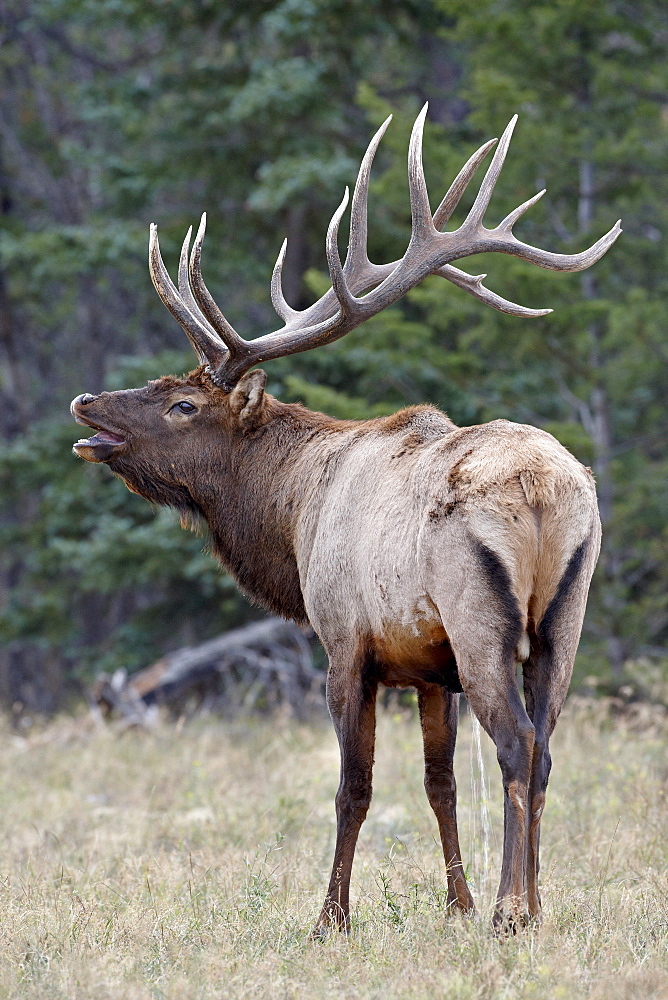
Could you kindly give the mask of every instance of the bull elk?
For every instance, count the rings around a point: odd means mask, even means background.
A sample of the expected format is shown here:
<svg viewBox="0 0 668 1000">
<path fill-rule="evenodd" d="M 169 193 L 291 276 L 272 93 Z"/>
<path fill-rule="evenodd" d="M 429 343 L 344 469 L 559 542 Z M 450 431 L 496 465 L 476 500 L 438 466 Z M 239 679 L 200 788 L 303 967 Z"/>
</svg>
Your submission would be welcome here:
<svg viewBox="0 0 668 1000">
<path fill-rule="evenodd" d="M 497 140 L 488 141 L 469 158 L 432 216 L 422 166 L 422 136 L 426 106 L 413 127 L 408 161 L 412 230 L 405 256 L 392 264 L 371 264 L 366 251 L 368 182 L 373 157 L 390 119 L 375 133 L 361 165 L 352 199 L 349 248 L 343 265 L 337 247 L 338 227 L 348 201 L 348 190 L 329 225 L 326 244 L 331 287 L 313 306 L 297 312 L 284 299 L 281 282 L 285 242 L 273 271 L 270 294 L 283 328 L 247 342 L 230 325 L 207 290 L 200 269 L 205 217 L 189 254 L 191 231 L 184 240 L 175 287 L 162 260 L 155 226 L 151 227 L 148 268 L 159 296 L 184 329 L 198 357 L 200 366 L 182 378 L 166 376 L 138 389 L 79 395 L 70 406 L 74 418 L 97 432 L 73 445 L 75 453 L 90 462 L 104 462 L 137 495 L 180 511 L 184 526 L 201 518 L 208 524 L 215 556 L 251 598 L 279 615 L 312 625 L 328 653 L 327 701 L 341 748 L 340 785 L 336 796 L 337 836 L 331 880 L 313 935 L 349 927 L 349 884 L 356 841 L 371 799 L 377 685 L 416 688 L 423 736 L 426 793 L 437 818 L 446 867 L 448 902 L 453 910 L 473 911 L 474 904 L 463 870 L 458 839 L 453 760 L 461 690 L 496 747 L 504 788 L 504 846 L 495 922 L 512 928 L 539 916 L 539 832 L 551 762 L 547 745 L 566 695 L 601 537 L 593 477 L 550 434 L 502 419 L 462 429 L 431 405 L 409 407 L 391 416 L 362 421 L 340 420 L 277 400 L 265 392 L 266 374 L 253 365 L 332 342 L 397 300 L 428 275 L 440 275 L 496 309 L 521 317 L 547 314 L 508 302 L 451 262 L 480 252 L 499 251 L 553 270 L 578 271 L 596 262 L 619 236 L 619 223 L 587 251 L 562 256 L 518 241 L 511 227 L 543 192 L 526 201 L 491 230 L 482 221 L 502 167 L 516 118 L 506 127 L 468 216 L 457 231 L 443 231 L 475 170 Z M 524 703 L 515 678 L 518 661 L 523 669 Z"/>
</svg>

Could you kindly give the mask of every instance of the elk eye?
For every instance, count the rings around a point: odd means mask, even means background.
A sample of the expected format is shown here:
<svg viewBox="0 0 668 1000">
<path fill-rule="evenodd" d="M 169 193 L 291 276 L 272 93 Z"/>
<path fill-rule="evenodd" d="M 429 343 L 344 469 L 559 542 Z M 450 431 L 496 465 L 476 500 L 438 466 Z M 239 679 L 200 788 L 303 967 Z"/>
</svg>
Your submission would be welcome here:
<svg viewBox="0 0 668 1000">
<path fill-rule="evenodd" d="M 183 400 L 174 405 L 182 412 L 188 414 L 195 412 L 197 408 L 193 404 L 188 401 Z"/>
</svg>

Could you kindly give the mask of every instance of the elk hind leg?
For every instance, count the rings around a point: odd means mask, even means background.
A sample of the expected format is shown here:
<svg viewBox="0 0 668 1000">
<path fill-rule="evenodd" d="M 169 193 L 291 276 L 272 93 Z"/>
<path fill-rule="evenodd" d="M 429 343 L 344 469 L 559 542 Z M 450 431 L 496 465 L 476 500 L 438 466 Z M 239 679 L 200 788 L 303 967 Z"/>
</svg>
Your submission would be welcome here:
<svg viewBox="0 0 668 1000">
<path fill-rule="evenodd" d="M 429 683 L 418 691 L 418 701 L 423 737 L 425 768 L 424 784 L 428 799 L 437 819 L 444 856 L 447 880 L 447 901 L 449 908 L 471 913 L 476 909 L 464 875 L 458 836 L 456 809 L 456 785 L 453 766 L 453 762 L 458 723 L 459 695 L 449 692 L 439 685 Z"/>
<path fill-rule="evenodd" d="M 469 704 L 482 726 L 495 744 L 503 781 L 504 795 L 504 837 L 502 870 L 494 918 L 494 924 L 514 929 L 528 920 L 526 871 L 528 800 L 534 742 L 534 727 L 519 696 L 516 675 L 516 661 L 518 646 L 524 633 L 524 623 L 506 566 L 498 555 L 480 541 L 469 536 L 462 544 L 462 553 L 468 544 L 467 561 L 461 571 L 463 585 L 458 594 L 444 593 L 438 606 L 456 658 L 460 680 Z M 478 573 L 470 568 L 477 562 Z"/>
<path fill-rule="evenodd" d="M 331 927 L 347 932 L 349 928 L 349 886 L 356 843 L 371 800 L 375 737 L 375 708 L 377 688 L 372 662 L 352 665 L 331 659 L 327 682 L 327 701 L 338 739 L 340 751 L 340 782 L 336 797 L 337 830 L 335 852 L 331 876 L 325 901 L 312 935 L 315 939 L 325 936 Z"/>
<path fill-rule="evenodd" d="M 482 726 L 495 744 L 503 781 L 504 797 L 504 832 L 502 870 L 494 916 L 494 925 L 514 930 L 528 922 L 526 871 L 529 791 L 534 747 L 534 727 L 522 703 L 516 683 L 514 651 L 497 647 L 494 651 L 489 641 L 486 649 L 472 649 L 470 645 L 455 647 L 461 682 L 469 704 Z"/>
<path fill-rule="evenodd" d="M 576 549 L 569 562 L 555 593 L 532 638 L 530 657 L 523 666 L 523 680 L 527 712 L 535 728 L 535 742 L 529 790 L 530 817 L 527 844 L 527 887 L 528 911 L 532 918 L 539 920 L 541 913 L 541 900 L 538 886 L 540 826 L 546 799 L 546 791 L 551 768 L 549 741 L 566 698 L 579 639 L 592 566 L 587 551 L 594 547 L 592 542 L 585 542 Z"/>
</svg>

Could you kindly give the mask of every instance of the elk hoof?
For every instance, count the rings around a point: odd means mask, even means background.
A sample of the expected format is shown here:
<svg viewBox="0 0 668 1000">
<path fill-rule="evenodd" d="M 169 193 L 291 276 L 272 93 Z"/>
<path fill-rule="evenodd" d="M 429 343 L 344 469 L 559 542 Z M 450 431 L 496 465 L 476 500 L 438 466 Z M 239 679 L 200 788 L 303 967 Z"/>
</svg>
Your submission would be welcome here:
<svg viewBox="0 0 668 1000">
<path fill-rule="evenodd" d="M 332 931 L 338 931 L 348 935 L 350 930 L 350 924 L 349 915 L 344 912 L 339 904 L 327 899 L 316 924 L 310 935 L 311 940 L 323 942 Z"/>
<path fill-rule="evenodd" d="M 324 924 L 319 921 L 310 933 L 309 937 L 311 941 L 322 943 L 328 938 L 332 929 L 330 925 Z"/>
<path fill-rule="evenodd" d="M 455 893 L 450 894 L 447 903 L 449 914 L 455 914 L 460 913 L 464 916 L 474 916 L 476 912 L 475 905 L 473 899 L 466 883 L 458 880 L 455 884 Z"/>
<path fill-rule="evenodd" d="M 498 936 L 506 936 L 515 935 L 529 926 L 536 923 L 527 910 L 517 905 L 508 905 L 507 901 L 501 904 L 497 904 L 492 920 L 493 928 L 495 932 Z"/>
<path fill-rule="evenodd" d="M 447 913 L 449 917 L 474 918 L 477 912 L 475 906 L 476 905 L 464 905 L 461 901 L 455 900 L 447 904 Z"/>
</svg>

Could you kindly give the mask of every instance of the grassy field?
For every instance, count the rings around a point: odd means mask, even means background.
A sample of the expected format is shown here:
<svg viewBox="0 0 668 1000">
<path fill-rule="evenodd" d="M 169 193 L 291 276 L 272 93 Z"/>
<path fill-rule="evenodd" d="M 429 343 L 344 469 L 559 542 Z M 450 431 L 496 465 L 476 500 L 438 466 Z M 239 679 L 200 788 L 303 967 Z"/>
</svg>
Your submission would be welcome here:
<svg viewBox="0 0 668 1000">
<path fill-rule="evenodd" d="M 666 732 L 649 718 L 633 725 L 608 720 L 601 709 L 571 705 L 559 725 L 553 748 L 554 768 L 545 816 L 542 882 L 545 920 L 542 928 L 508 940 L 495 938 L 489 929 L 489 912 L 498 877 L 501 833 L 500 784 L 493 749 L 483 734 L 482 757 L 491 788 L 489 803 L 484 795 L 471 719 L 463 717 L 457 760 L 462 848 L 482 914 L 476 919 L 449 918 L 444 911 L 444 882 L 434 819 L 423 792 L 418 721 L 386 712 L 380 719 L 374 801 L 361 836 L 353 876 L 353 932 L 349 941 L 336 934 L 320 945 L 307 939 L 324 894 L 333 847 L 333 799 L 337 784 L 338 754 L 329 724 L 306 726 L 276 722 L 225 723 L 209 719 L 178 726 L 161 723 L 152 731 L 121 731 L 85 720 L 61 719 L 21 736 L 2 730 L 0 905 L 0 996 L 24 998 L 293 998 L 457 998 L 648 1000 L 668 998 L 668 828 Z"/>
</svg>

